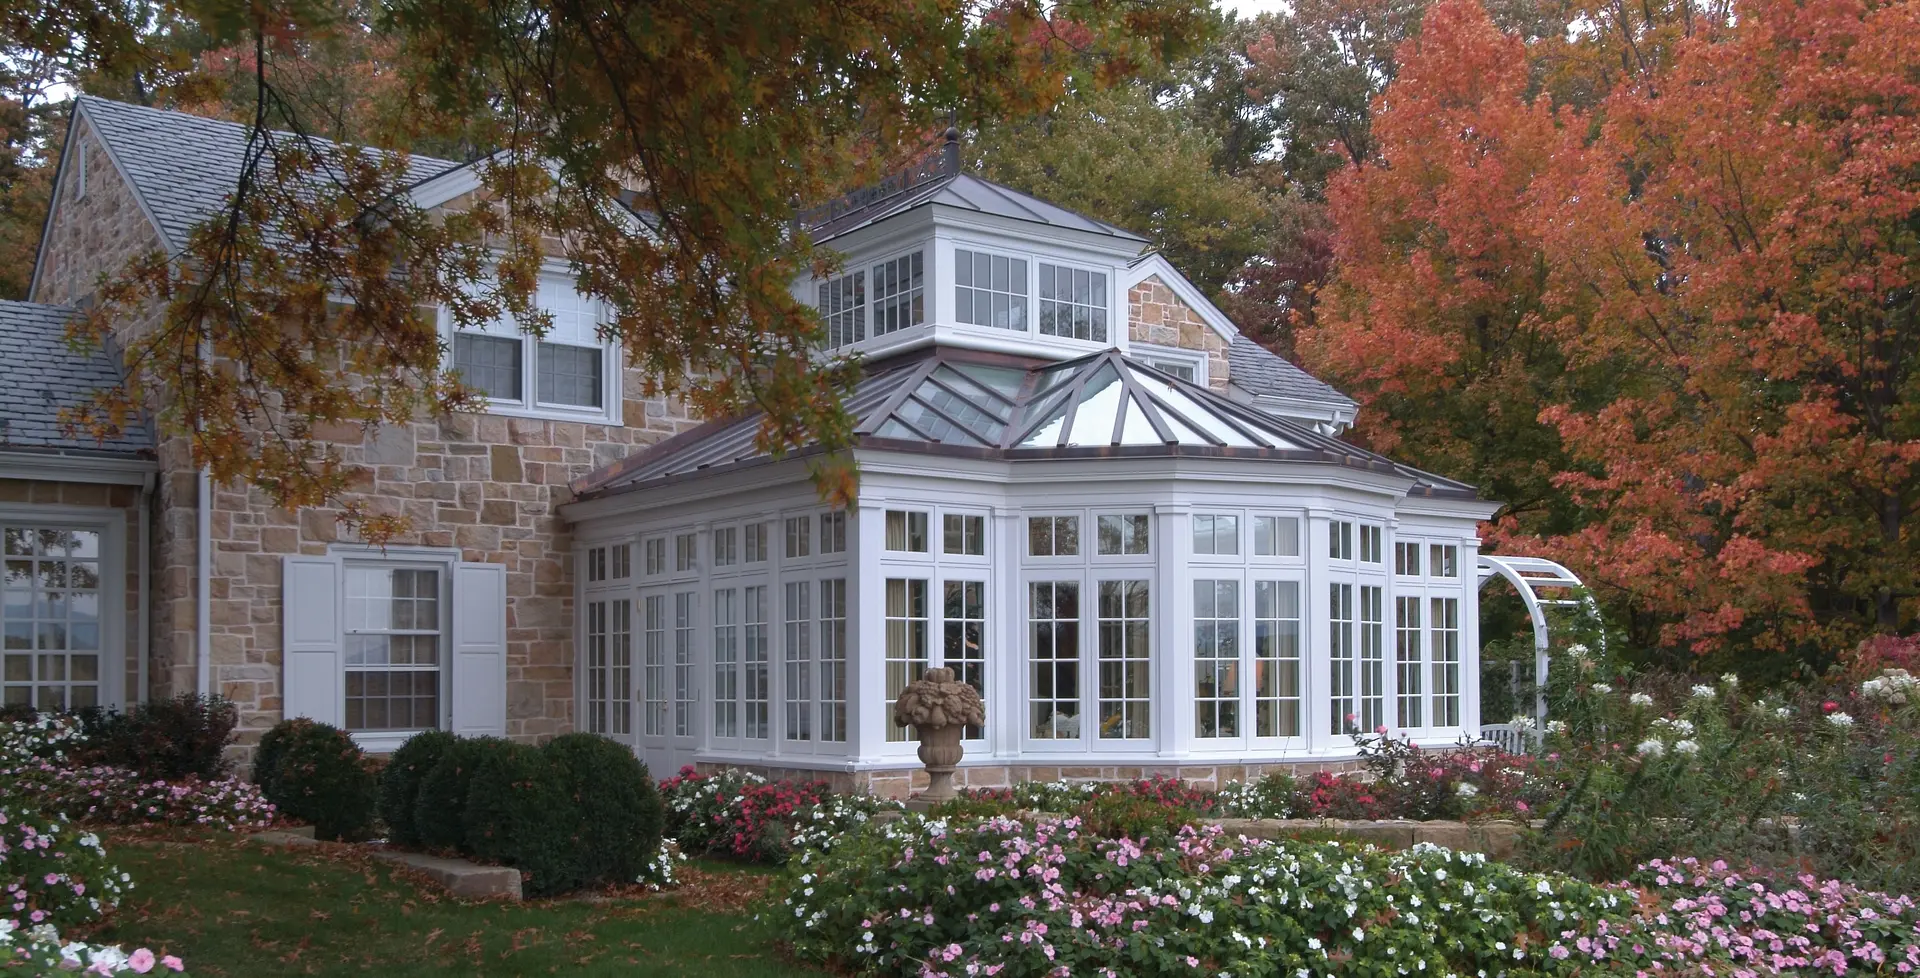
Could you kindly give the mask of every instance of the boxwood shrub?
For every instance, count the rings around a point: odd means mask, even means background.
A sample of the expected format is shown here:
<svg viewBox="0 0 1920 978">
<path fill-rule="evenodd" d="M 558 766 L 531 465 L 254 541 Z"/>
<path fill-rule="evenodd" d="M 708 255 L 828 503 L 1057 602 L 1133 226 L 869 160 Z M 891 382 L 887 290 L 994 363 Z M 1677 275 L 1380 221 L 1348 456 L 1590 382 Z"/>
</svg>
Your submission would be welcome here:
<svg viewBox="0 0 1920 978">
<path fill-rule="evenodd" d="M 366 755 L 347 733 L 330 725 L 298 717 L 278 724 L 267 736 L 272 739 L 272 773 L 263 786 L 268 798 L 284 815 L 312 823 L 317 839 L 357 841 L 370 835 L 377 794 L 377 779 Z"/>
<path fill-rule="evenodd" d="M 630 883 L 640 878 L 659 849 L 664 813 L 662 800 L 646 769 L 630 749 L 603 736 L 590 733 L 576 733 L 559 736 L 544 747 L 542 752 L 564 779 L 569 798 L 577 810 L 573 846 L 574 877 L 579 885 L 591 886 L 612 882 Z"/>
<path fill-rule="evenodd" d="M 464 815 L 476 766 L 487 755 L 504 749 L 510 742 L 498 737 L 458 738 L 447 747 L 438 761 L 421 780 L 414 807 L 414 827 L 419 845 L 431 849 L 456 850 L 469 853 Z"/>
<path fill-rule="evenodd" d="M 576 888 L 581 881 L 577 837 L 581 823 L 580 814 L 571 796 L 569 782 L 559 765 L 540 749 L 517 743 L 504 743 L 480 752 L 469 779 L 469 793 L 463 812 L 467 851 L 477 858 L 516 867 L 523 872 L 523 891 L 532 896 L 550 895 Z"/>
<path fill-rule="evenodd" d="M 380 785 L 379 814 L 386 826 L 389 841 L 399 846 L 416 847 L 422 843 L 415 818 L 416 808 L 422 782 L 459 738 L 450 732 L 434 730 L 422 732 L 410 738 L 395 751 L 381 774 Z"/>
</svg>

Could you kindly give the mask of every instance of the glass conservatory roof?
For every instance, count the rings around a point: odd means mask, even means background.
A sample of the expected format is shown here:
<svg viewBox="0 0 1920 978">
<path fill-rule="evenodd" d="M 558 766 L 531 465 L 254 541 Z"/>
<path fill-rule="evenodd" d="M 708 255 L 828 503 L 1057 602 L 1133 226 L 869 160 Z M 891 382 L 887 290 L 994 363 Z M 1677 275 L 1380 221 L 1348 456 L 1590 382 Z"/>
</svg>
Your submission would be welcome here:
<svg viewBox="0 0 1920 978">
<path fill-rule="evenodd" d="M 1014 460 L 1081 457 L 1222 456 L 1333 463 L 1412 476 L 1431 494 L 1473 496 L 1472 487 L 1413 470 L 1306 427 L 1236 403 L 1211 390 L 1127 359 L 1115 349 L 1059 363 L 973 351 L 939 349 L 874 365 L 846 399 L 855 420 L 856 447 Z M 771 460 L 757 445 L 758 415 L 709 424 L 658 444 L 574 483 L 576 496 L 600 495 Z"/>
</svg>

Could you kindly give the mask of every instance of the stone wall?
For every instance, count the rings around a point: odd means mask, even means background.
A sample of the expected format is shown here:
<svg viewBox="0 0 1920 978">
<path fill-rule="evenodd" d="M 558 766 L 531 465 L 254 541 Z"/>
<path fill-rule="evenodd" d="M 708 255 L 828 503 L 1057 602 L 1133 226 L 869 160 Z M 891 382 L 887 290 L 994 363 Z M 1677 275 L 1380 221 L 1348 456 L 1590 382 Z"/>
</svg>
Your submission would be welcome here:
<svg viewBox="0 0 1920 978">
<path fill-rule="evenodd" d="M 120 638 L 112 648 L 102 647 L 102 655 L 118 655 L 124 666 L 124 687 L 129 700 L 140 698 L 139 667 L 139 622 L 140 606 L 139 567 L 140 490 L 137 486 L 0 478 L 0 504 L 30 508 L 35 505 L 118 509 L 124 516 L 123 581 L 124 605 L 120 623 Z"/>
<path fill-rule="evenodd" d="M 573 591 L 569 535 L 555 508 L 568 499 L 567 482 L 696 423 L 678 403 L 637 395 L 646 386 L 642 371 L 626 371 L 622 426 L 474 415 L 419 420 L 366 433 L 346 425 L 322 433 L 357 471 L 357 490 L 375 512 L 404 514 L 412 527 L 393 544 L 459 548 L 464 560 L 505 563 L 508 589 L 507 734 L 520 739 L 536 740 L 572 729 Z M 281 558 L 288 554 L 321 553 L 344 537 L 333 510 L 284 511 L 251 486 L 216 486 L 213 494 L 210 656 L 214 689 L 239 703 L 242 762 L 261 733 L 281 718 Z M 76 303 L 105 275 L 161 243 L 130 189 L 82 123 L 78 146 L 89 154 L 87 195 L 75 200 L 70 186 L 55 188 L 61 200 L 43 247 L 44 268 L 35 301 Z M 152 695 L 193 689 L 196 673 L 197 475 L 185 440 L 171 437 L 157 444 L 161 473 L 155 506 Z M 158 311 L 123 324 L 127 336 L 152 327 Z"/>
<path fill-rule="evenodd" d="M 1202 352 L 1206 354 L 1209 386 L 1216 391 L 1225 391 L 1229 380 L 1228 341 L 1209 325 L 1157 275 L 1149 277 L 1130 289 L 1128 295 L 1129 341 Z"/>
<path fill-rule="evenodd" d="M 1024 781 L 1128 781 L 1159 776 L 1176 778 L 1203 789 L 1216 790 L 1228 781 L 1256 780 L 1269 774 L 1286 774 L 1299 777 L 1321 772 L 1350 773 L 1362 769 L 1358 760 L 1306 760 L 1232 764 L 1198 763 L 1144 765 L 973 764 L 957 768 L 953 782 L 957 788 L 1005 788 Z M 915 762 L 913 767 L 859 772 L 829 771 L 746 764 L 702 763 L 695 765 L 704 774 L 730 769 L 749 771 L 769 779 L 824 780 L 836 791 L 868 793 L 883 798 L 904 799 L 927 786 L 926 771 Z"/>
</svg>

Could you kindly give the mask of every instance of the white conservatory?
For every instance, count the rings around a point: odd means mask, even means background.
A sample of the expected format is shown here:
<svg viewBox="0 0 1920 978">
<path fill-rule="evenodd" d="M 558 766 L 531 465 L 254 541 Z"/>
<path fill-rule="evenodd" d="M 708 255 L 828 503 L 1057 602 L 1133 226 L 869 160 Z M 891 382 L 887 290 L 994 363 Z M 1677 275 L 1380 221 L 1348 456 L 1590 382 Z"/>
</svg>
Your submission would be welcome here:
<svg viewBox="0 0 1920 978">
<path fill-rule="evenodd" d="M 796 286 L 823 308 L 836 353 L 861 355 L 867 371 L 848 402 L 857 420 L 858 501 L 849 510 L 827 510 L 809 479 L 806 451 L 775 460 L 756 449 L 757 417 L 712 422 L 577 481 L 564 513 L 577 540 L 578 725 L 629 742 L 660 777 L 686 764 L 814 774 L 841 785 L 903 795 L 918 764 L 911 732 L 890 724 L 893 697 L 926 667 L 948 665 L 983 694 L 988 722 L 970 733 L 958 784 L 996 786 L 1029 777 L 1128 777 L 1167 772 L 1201 782 L 1255 775 L 1268 768 L 1337 765 L 1353 756 L 1351 731 L 1384 728 L 1424 744 L 1451 744 L 1478 728 L 1477 523 L 1496 509 L 1467 486 L 1412 469 L 1339 440 L 1354 403 L 1248 340 L 1139 237 L 945 166 L 893 182 L 819 215 L 814 232 L 847 257 L 840 277 Z"/>
</svg>

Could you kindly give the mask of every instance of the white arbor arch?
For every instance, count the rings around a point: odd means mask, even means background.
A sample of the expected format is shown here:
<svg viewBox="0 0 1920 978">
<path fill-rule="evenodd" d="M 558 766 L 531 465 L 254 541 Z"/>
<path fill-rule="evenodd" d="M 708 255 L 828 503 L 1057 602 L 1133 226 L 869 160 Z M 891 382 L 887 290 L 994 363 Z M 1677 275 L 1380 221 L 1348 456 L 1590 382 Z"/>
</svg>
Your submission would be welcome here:
<svg viewBox="0 0 1920 978">
<path fill-rule="evenodd" d="M 1534 557 L 1483 554 L 1478 557 L 1478 585 L 1483 588 L 1496 577 L 1504 579 L 1514 587 L 1527 609 L 1534 631 L 1536 700 L 1535 719 L 1545 721 L 1550 628 L 1546 609 L 1560 607 L 1581 609 L 1598 622 L 1600 613 L 1592 597 L 1583 593 L 1585 585 L 1574 573 L 1555 561 Z"/>
</svg>

